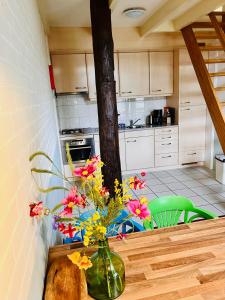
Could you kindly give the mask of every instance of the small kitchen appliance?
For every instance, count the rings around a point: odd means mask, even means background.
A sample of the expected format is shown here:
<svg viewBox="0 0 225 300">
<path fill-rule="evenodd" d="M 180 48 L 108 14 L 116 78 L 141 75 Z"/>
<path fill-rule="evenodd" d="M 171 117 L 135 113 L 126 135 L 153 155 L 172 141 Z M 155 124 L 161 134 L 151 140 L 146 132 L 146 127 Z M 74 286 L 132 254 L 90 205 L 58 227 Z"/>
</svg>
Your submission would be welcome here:
<svg viewBox="0 0 225 300">
<path fill-rule="evenodd" d="M 163 110 L 161 109 L 157 109 L 159 110 L 153 110 L 152 113 L 152 125 L 159 126 L 161 126 L 163 123 Z"/>
</svg>

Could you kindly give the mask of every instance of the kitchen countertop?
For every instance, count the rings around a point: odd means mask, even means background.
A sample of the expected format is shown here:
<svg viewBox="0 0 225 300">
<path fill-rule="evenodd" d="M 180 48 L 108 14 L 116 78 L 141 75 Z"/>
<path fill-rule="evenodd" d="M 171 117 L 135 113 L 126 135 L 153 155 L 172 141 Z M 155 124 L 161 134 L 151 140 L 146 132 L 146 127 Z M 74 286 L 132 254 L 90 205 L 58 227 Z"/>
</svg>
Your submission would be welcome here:
<svg viewBox="0 0 225 300">
<path fill-rule="evenodd" d="M 66 134 L 64 135 L 60 134 L 60 139 L 63 140 L 71 139 L 71 138 L 75 137 L 90 138 L 94 136 L 92 135 L 99 135 L 99 132 L 98 128 L 92 128 L 91 127 L 92 131 L 88 133 L 84 133 Z M 124 132 L 148 130 L 150 129 L 161 128 L 177 127 L 179 125 L 161 125 L 163 126 L 152 125 L 146 126 L 148 125 L 144 125 L 144 127 L 138 128 L 120 128 L 117 130 L 121 133 Z"/>
</svg>

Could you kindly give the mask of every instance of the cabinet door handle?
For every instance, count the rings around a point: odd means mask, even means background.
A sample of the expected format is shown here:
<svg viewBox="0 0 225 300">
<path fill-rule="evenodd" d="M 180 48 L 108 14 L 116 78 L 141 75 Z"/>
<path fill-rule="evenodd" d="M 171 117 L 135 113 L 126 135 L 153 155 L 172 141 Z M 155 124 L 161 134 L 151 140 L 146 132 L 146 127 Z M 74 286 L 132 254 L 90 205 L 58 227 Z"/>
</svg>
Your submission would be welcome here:
<svg viewBox="0 0 225 300">
<path fill-rule="evenodd" d="M 186 154 L 192 156 L 193 155 L 197 155 L 197 153 L 196 152 L 188 154 Z"/>
<path fill-rule="evenodd" d="M 131 140 L 133 141 L 130 140 L 126 142 L 129 143 L 134 143 L 138 140 Z"/>
<path fill-rule="evenodd" d="M 186 101 L 182 103 L 190 104 L 192 102 L 188 101 Z"/>
<path fill-rule="evenodd" d="M 169 136 L 168 137 L 164 137 L 160 138 L 163 140 L 164 139 L 171 139 L 173 137 Z"/>
<path fill-rule="evenodd" d="M 171 130 L 162 130 L 162 133 L 169 132 L 173 131 Z"/>
<path fill-rule="evenodd" d="M 186 109 L 181 110 L 183 111 L 190 111 L 192 109 L 188 108 Z"/>
<path fill-rule="evenodd" d="M 169 155 L 167 156 L 163 156 L 160 158 L 171 158 L 173 156 Z"/>
<path fill-rule="evenodd" d="M 160 145 L 171 145 L 173 143 L 169 143 L 165 144 L 166 143 Z"/>
<path fill-rule="evenodd" d="M 86 89 L 88 87 L 75 87 L 75 89 Z"/>
<path fill-rule="evenodd" d="M 159 92 L 163 90 L 161 89 L 155 89 L 157 90 L 152 90 L 152 92 Z"/>
<path fill-rule="evenodd" d="M 129 92 L 121 92 L 121 94 L 132 94 L 132 91 L 127 91 Z"/>
</svg>

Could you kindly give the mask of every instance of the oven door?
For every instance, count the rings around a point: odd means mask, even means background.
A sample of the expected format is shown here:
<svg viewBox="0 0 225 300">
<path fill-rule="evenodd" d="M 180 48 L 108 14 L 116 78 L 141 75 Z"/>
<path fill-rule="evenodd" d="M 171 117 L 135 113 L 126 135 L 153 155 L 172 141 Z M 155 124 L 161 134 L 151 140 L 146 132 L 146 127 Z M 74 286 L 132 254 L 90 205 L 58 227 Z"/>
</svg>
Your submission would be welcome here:
<svg viewBox="0 0 225 300">
<path fill-rule="evenodd" d="M 75 165 L 78 164 L 85 163 L 87 159 L 89 159 L 92 155 L 92 147 L 91 145 L 88 145 L 84 146 L 77 146 L 69 147 L 70 151 L 70 153 L 72 160 Z"/>
</svg>

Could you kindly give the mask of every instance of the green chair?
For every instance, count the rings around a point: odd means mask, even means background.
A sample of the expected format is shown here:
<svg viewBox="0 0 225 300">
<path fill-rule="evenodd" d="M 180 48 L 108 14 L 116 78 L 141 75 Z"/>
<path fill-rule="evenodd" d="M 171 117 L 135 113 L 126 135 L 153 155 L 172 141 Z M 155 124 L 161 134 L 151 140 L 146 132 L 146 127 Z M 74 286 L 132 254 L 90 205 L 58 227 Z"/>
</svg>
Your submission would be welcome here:
<svg viewBox="0 0 225 300">
<path fill-rule="evenodd" d="M 165 196 L 156 198 L 148 203 L 148 208 L 151 213 L 151 220 L 144 220 L 144 229 L 154 229 L 154 221 L 158 228 L 173 226 L 177 225 L 180 217 L 183 212 L 184 214 L 184 223 L 190 223 L 194 220 L 198 218 L 209 219 L 213 219 L 218 217 L 215 214 L 206 210 L 201 209 L 194 207 L 192 201 L 182 196 Z M 189 213 L 195 213 L 189 218 Z"/>
</svg>

